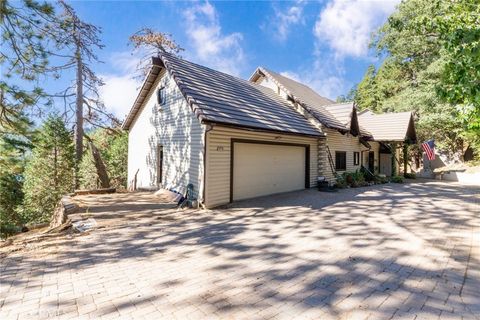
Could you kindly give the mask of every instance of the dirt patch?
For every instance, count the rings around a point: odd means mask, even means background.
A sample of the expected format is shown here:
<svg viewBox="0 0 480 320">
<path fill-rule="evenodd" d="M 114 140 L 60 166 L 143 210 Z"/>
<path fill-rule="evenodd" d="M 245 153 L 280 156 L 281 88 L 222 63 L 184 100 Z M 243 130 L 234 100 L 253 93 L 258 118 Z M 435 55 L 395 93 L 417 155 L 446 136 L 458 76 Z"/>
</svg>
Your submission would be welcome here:
<svg viewBox="0 0 480 320">
<path fill-rule="evenodd" d="M 87 235 L 93 232 L 101 232 L 102 230 L 120 228 L 133 224 L 144 225 L 152 225 L 151 220 L 158 221 L 172 221 L 176 219 L 171 214 L 177 213 L 176 204 L 170 202 L 166 198 L 154 196 L 151 192 L 133 193 L 91 194 L 77 195 L 71 199 L 77 207 L 73 213 L 69 212 L 67 220 L 62 224 L 54 228 L 44 227 L 15 235 L 0 243 L 0 259 L 16 252 L 23 251 L 36 254 L 53 253 L 57 251 L 58 246 L 72 240 L 77 237 Z M 72 227 L 72 223 L 81 224 L 89 219 L 94 219 L 95 226 L 89 230 L 82 232 Z"/>
</svg>

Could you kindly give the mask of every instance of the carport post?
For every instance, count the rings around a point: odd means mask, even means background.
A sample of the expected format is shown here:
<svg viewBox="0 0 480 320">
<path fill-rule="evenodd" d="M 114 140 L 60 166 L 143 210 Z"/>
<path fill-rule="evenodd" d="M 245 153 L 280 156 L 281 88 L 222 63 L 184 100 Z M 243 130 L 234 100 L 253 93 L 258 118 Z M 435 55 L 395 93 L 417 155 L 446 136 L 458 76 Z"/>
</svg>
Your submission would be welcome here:
<svg viewBox="0 0 480 320">
<path fill-rule="evenodd" d="M 407 174 L 408 156 L 408 144 L 405 142 L 404 141 L 403 147 L 403 151 L 404 169 L 404 176 L 405 178 Z"/>
<path fill-rule="evenodd" d="M 397 175 L 396 168 L 396 145 L 395 143 L 391 143 L 391 149 L 390 147 L 391 156 L 392 154 L 391 160 L 392 176 L 396 176 Z"/>
</svg>

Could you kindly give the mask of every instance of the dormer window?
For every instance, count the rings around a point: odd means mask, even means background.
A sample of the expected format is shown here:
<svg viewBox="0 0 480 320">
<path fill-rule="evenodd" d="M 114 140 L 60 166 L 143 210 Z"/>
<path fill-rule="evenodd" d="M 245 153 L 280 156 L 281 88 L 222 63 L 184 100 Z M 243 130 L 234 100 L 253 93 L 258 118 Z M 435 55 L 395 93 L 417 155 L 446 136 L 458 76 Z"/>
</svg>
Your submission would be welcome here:
<svg viewBox="0 0 480 320">
<path fill-rule="evenodd" d="M 157 104 L 161 106 L 166 104 L 166 96 L 165 87 L 160 87 L 157 91 Z"/>
</svg>

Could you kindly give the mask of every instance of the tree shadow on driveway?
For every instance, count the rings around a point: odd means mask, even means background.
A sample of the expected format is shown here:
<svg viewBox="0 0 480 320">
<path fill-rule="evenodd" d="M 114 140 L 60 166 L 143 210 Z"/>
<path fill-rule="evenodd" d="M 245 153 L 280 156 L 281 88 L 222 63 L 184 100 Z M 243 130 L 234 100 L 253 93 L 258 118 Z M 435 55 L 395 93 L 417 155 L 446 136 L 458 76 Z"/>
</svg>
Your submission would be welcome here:
<svg viewBox="0 0 480 320">
<path fill-rule="evenodd" d="M 344 190 L 332 195 L 309 190 L 238 202 L 228 208 L 209 211 L 177 211 L 155 204 L 155 200 L 146 196 L 137 201 L 134 195 L 111 195 L 104 199 L 98 198 L 87 212 L 96 218 L 104 219 L 107 227 L 74 237 L 59 246 L 56 252 L 37 257 L 26 253 L 5 257 L 2 262 L 0 303 L 3 311 L 10 312 L 19 305 L 25 305 L 24 294 L 45 289 L 57 298 L 47 306 L 57 311 L 64 310 L 74 301 L 76 306 L 93 304 L 97 313 L 109 314 L 150 309 L 158 311 L 164 316 L 218 317 L 261 318 L 365 318 L 388 319 L 392 317 L 461 317 L 474 319 L 479 312 L 480 265 L 478 247 L 479 218 L 478 189 L 449 184 L 431 182 L 381 186 Z M 121 222 L 115 226 L 107 226 L 114 214 Z M 72 286 L 60 293 L 61 281 Z M 17 294 L 23 295 L 19 302 L 13 298 Z M 86 303 L 79 297 L 92 297 Z"/>
</svg>

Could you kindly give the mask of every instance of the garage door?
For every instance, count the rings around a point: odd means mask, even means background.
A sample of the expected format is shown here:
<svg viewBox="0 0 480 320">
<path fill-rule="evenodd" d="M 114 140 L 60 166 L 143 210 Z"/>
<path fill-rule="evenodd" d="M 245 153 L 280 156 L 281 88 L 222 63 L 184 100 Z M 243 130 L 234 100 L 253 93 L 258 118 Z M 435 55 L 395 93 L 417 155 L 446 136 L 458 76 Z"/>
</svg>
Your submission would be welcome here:
<svg viewBox="0 0 480 320">
<path fill-rule="evenodd" d="M 237 142 L 233 144 L 233 176 L 232 187 L 233 189 L 232 200 L 237 200 L 290 191 L 304 189 L 306 184 L 306 147 L 302 146 L 243 143 Z"/>
</svg>

